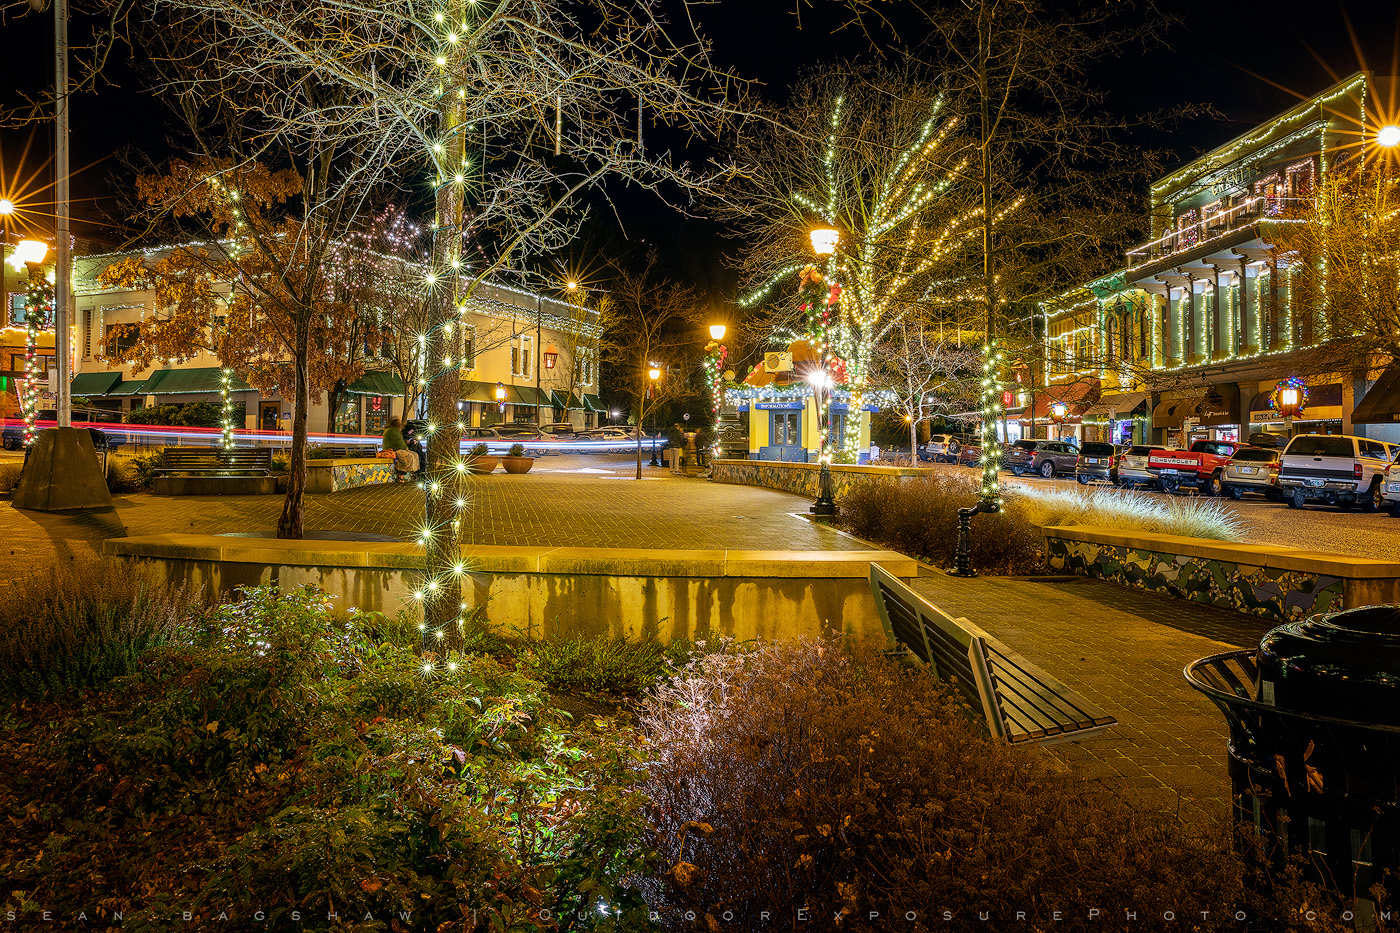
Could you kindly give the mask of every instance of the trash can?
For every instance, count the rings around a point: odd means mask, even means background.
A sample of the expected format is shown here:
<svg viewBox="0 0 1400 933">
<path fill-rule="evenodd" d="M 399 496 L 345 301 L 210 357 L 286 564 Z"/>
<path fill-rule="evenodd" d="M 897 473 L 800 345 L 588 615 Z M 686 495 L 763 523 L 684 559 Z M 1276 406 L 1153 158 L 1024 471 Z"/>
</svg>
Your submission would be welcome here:
<svg viewBox="0 0 1400 933">
<path fill-rule="evenodd" d="M 1237 651 L 1201 659 L 1185 667 L 1187 682 L 1210 698 L 1225 716 L 1229 726 L 1228 763 L 1234 812 L 1239 821 L 1252 824 L 1277 862 L 1293 854 L 1307 855 L 1315 879 L 1355 902 L 1358 929 L 1373 927 L 1375 905 L 1367 890 L 1387 872 L 1400 873 L 1400 605 L 1356 608 L 1279 626 L 1265 635 L 1257 651 Z"/>
</svg>

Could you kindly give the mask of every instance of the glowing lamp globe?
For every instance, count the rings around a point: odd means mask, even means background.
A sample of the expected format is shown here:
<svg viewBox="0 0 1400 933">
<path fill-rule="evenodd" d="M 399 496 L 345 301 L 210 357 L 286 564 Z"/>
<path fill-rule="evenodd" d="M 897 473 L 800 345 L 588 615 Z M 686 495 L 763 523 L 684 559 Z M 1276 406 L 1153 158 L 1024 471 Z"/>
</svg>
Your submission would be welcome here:
<svg viewBox="0 0 1400 933">
<path fill-rule="evenodd" d="M 9 199 L 0 199 L 0 215 L 8 216 L 14 212 L 15 208 L 14 202 Z"/>
<path fill-rule="evenodd" d="M 651 368 L 648 373 L 649 378 L 653 381 L 659 380 L 661 373 L 660 369 L 656 368 Z"/>
<path fill-rule="evenodd" d="M 556 365 L 558 357 L 558 352 L 556 346 L 552 345 L 548 345 L 543 355 L 545 367 L 547 369 L 553 369 Z"/>
<path fill-rule="evenodd" d="M 1050 410 L 1051 418 L 1057 424 L 1062 423 L 1066 420 L 1068 413 L 1068 406 L 1062 402 L 1057 402 L 1052 405 Z"/>
<path fill-rule="evenodd" d="M 833 255 L 839 242 L 839 231 L 828 228 L 816 228 L 809 233 L 813 251 L 820 256 L 828 256 Z"/>
<path fill-rule="evenodd" d="M 33 263 L 42 263 L 46 256 L 48 251 L 47 245 L 40 241 L 27 239 L 21 241 L 15 245 L 10 260 L 11 265 L 18 271 L 26 264 Z"/>
<path fill-rule="evenodd" d="M 1380 145 L 1386 147 L 1394 147 L 1400 144 L 1400 126 L 1394 125 L 1388 125 L 1379 129 L 1376 135 L 1376 142 Z"/>
<path fill-rule="evenodd" d="M 506 390 L 503 383 L 497 382 L 494 392 L 495 397 L 498 403 L 503 403 L 506 397 Z"/>
<path fill-rule="evenodd" d="M 1299 391 L 1295 388 L 1290 387 L 1280 390 L 1279 397 L 1281 407 L 1290 408 L 1297 408 L 1299 400 Z"/>
<path fill-rule="evenodd" d="M 722 324 L 714 324 L 709 327 L 709 333 L 712 339 L 716 341 L 722 340 L 726 332 L 726 326 Z"/>
</svg>

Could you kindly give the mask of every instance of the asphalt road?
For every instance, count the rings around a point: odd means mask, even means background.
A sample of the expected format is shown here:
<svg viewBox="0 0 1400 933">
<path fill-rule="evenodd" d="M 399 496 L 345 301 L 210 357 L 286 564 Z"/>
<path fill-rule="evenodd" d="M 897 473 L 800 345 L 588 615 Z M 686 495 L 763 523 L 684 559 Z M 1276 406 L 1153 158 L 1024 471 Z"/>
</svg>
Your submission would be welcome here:
<svg viewBox="0 0 1400 933">
<path fill-rule="evenodd" d="M 1257 496 L 1248 496 L 1243 500 L 1217 499 L 1230 511 L 1239 516 L 1247 531 L 1245 540 L 1250 543 L 1278 545 L 1374 559 L 1400 560 L 1400 520 L 1386 512 L 1366 514 L 1358 508 L 1348 511 L 1319 504 L 1311 504 L 1301 509 L 1293 509 L 1282 503 L 1274 503 Z M 1063 477 L 1052 480 L 1030 477 L 1013 478 L 1007 473 L 1004 485 L 1021 484 L 1045 488 L 1079 488 L 1072 477 Z M 1145 495 L 1162 496 L 1166 494 L 1141 490 Z M 1187 491 L 1172 494 L 1179 497 L 1193 495 Z"/>
</svg>

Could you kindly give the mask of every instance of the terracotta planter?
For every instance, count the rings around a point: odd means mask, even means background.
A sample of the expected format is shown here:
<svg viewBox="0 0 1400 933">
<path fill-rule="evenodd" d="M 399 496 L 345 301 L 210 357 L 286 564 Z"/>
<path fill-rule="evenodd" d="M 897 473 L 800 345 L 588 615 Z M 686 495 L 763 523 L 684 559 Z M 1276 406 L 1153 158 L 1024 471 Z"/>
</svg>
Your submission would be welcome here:
<svg viewBox="0 0 1400 933">
<path fill-rule="evenodd" d="M 506 472 L 512 474 L 521 474 L 528 473 L 533 464 L 534 457 L 522 457 L 502 456 L 500 461 Z"/>
<path fill-rule="evenodd" d="M 472 475 L 483 475 L 492 473 L 501 459 L 499 457 L 491 456 L 483 456 L 476 458 L 464 458 L 467 468 L 467 472 Z"/>
</svg>

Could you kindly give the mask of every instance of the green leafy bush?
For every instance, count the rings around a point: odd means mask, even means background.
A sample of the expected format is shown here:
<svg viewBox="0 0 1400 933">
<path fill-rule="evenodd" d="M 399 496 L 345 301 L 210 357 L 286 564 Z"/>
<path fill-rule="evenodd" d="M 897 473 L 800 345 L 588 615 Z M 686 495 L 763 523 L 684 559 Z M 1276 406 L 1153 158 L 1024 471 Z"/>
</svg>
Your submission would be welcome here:
<svg viewBox="0 0 1400 933">
<path fill-rule="evenodd" d="M 522 670 L 554 690 L 574 694 L 605 694 L 613 696 L 637 696 L 667 675 L 675 662 L 685 660 L 690 652 L 690 643 L 676 642 L 666 645 L 653 641 L 634 642 L 615 637 L 575 635 L 564 639 L 527 641 L 519 644 L 515 652 Z"/>
<path fill-rule="evenodd" d="M 759 929 L 764 912 L 786 929 L 800 916 L 828 921 L 817 928 L 875 932 L 899 928 L 965 930 L 1012 929 L 1021 910 L 1038 929 L 1071 930 L 1118 929 L 1127 911 L 1137 912 L 1133 930 L 1180 930 L 1176 917 L 1227 917 L 1242 909 L 1253 919 L 1279 918 L 1250 929 L 1322 929 L 1284 905 L 1336 907 L 1314 888 L 1294 883 L 1260 894 L 1250 888 L 1226 826 L 1193 827 L 1159 812 L 1137 812 L 1120 797 L 1092 789 L 1054 764 L 1048 754 L 991 741 L 973 723 L 964 704 L 948 686 L 872 651 L 846 651 L 839 642 L 807 640 L 702 656 L 644 701 L 638 713 L 649 751 L 646 783 L 654 842 L 669 869 L 643 885 L 666 930 L 699 930 L 731 910 L 733 929 Z"/>
<path fill-rule="evenodd" d="M 115 453 L 109 455 L 107 466 L 107 479 L 109 491 L 116 493 L 139 492 L 150 488 L 156 470 L 161 464 L 164 447 L 159 447 L 140 454 Z"/>
<path fill-rule="evenodd" d="M 61 561 L 20 575 L 0 593 L 6 606 L 6 624 L 0 627 L 0 695 L 36 697 L 70 689 L 94 687 L 134 670 L 143 654 L 153 648 L 182 640 L 205 611 L 201 594 L 164 584 L 152 564 L 109 558 L 86 558 Z"/>
<path fill-rule="evenodd" d="M 980 476 L 951 472 L 932 471 L 903 483 L 868 483 L 848 490 L 838 501 L 838 521 L 856 535 L 941 566 L 951 566 L 955 557 L 959 509 L 977 504 L 980 487 Z M 979 572 L 1010 574 L 1044 573 L 1044 538 L 1016 496 L 1007 494 L 1002 512 L 992 515 L 978 515 L 973 519 L 971 536 L 972 564 Z"/>
<path fill-rule="evenodd" d="M 21 816 L 0 840 L 0 910 L 39 907 L 68 917 L 80 910 L 125 911 L 124 930 L 159 930 L 186 909 L 194 915 L 191 928 L 263 929 L 554 930 L 581 914 L 597 921 L 568 925 L 630 931 L 645 928 L 645 905 L 627 883 L 647 866 L 635 741 L 606 719 L 573 724 L 549 706 L 541 685 L 483 655 L 419 655 L 416 628 L 375 615 L 337 616 L 328 597 L 310 589 L 284 594 L 265 586 L 218 610 L 185 643 L 145 654 L 140 668 L 79 707 L 12 708 L 0 741 L 0 810 Z"/>
<path fill-rule="evenodd" d="M 508 455 L 512 457 L 521 457 L 525 456 L 525 448 L 523 444 L 519 443 L 513 443 L 508 450 Z"/>
<path fill-rule="evenodd" d="M 307 460 L 313 460 L 334 459 L 341 455 L 337 452 L 322 446 L 313 444 L 307 444 L 305 456 Z"/>
<path fill-rule="evenodd" d="M 221 428 L 223 420 L 223 410 L 222 403 L 213 403 L 208 401 L 200 400 L 184 404 L 180 408 L 171 424 L 178 426 L 195 427 Z M 235 419 L 235 425 L 241 425 L 244 420 L 240 417 Z"/>
<path fill-rule="evenodd" d="M 488 447 L 486 443 L 482 442 L 477 442 L 469 451 L 468 456 L 472 458 L 479 458 L 488 455 Z"/>
<path fill-rule="evenodd" d="M 161 404 L 132 409 L 124 414 L 124 422 L 134 424 L 163 425 L 174 425 L 179 415 L 180 407 L 172 404 Z"/>
</svg>

